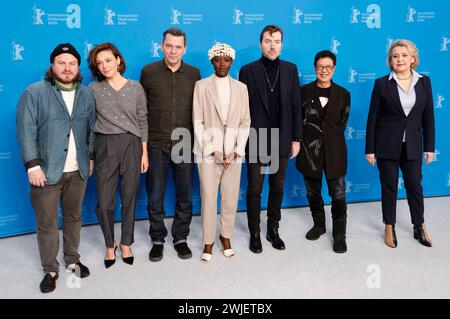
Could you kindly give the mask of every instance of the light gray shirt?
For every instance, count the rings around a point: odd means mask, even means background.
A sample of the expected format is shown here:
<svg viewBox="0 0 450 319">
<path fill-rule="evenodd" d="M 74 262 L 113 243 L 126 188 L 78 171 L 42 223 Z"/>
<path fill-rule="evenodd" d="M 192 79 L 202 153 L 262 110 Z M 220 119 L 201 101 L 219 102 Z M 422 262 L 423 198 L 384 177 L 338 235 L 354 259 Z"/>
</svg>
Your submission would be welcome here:
<svg viewBox="0 0 450 319">
<path fill-rule="evenodd" d="M 145 93 L 140 83 L 129 79 L 124 86 L 117 91 L 110 86 L 106 80 L 98 82 L 92 82 L 89 86 L 92 90 L 94 94 L 96 102 L 96 109 L 97 117 L 94 128 L 95 133 L 108 134 L 113 134 L 130 133 L 141 138 L 142 143 L 148 140 L 147 100 Z"/>
<path fill-rule="evenodd" d="M 408 116 L 415 104 L 416 100 L 415 86 L 419 80 L 423 76 L 412 69 L 412 77 L 411 84 L 408 91 L 406 91 L 400 86 L 398 78 L 395 72 L 393 70 L 390 74 L 389 79 L 390 81 L 393 77 L 397 83 L 397 87 L 400 99 L 401 105 L 403 109 L 406 116 Z M 406 140 L 406 130 L 403 136 L 403 142 L 407 141 Z"/>
</svg>

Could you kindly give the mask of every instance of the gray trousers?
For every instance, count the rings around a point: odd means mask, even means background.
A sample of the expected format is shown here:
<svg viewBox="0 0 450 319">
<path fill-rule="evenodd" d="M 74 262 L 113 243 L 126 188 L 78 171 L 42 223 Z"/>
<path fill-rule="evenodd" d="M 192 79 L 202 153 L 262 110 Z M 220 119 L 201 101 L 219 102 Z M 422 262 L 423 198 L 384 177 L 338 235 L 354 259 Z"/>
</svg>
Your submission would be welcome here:
<svg viewBox="0 0 450 319">
<path fill-rule="evenodd" d="M 43 187 L 36 187 L 31 185 L 30 193 L 31 199 L 31 203 L 36 215 L 38 248 L 44 272 L 58 272 L 59 266 L 57 259 L 59 248 L 59 230 L 58 225 L 59 221 L 58 206 L 60 200 L 62 212 L 62 222 L 63 244 L 64 259 L 66 266 L 79 261 L 78 249 L 80 238 L 80 232 L 82 224 L 81 213 L 82 203 L 84 198 L 87 181 L 81 178 L 78 171 L 64 173 L 57 184 Z"/>
<path fill-rule="evenodd" d="M 116 191 L 118 178 L 120 175 L 120 192 L 122 225 L 121 244 L 129 246 L 134 242 L 134 228 L 136 200 L 139 188 L 141 160 L 142 156 L 142 143 L 140 138 L 130 133 L 109 135 L 97 134 L 95 142 L 96 166 L 96 182 L 98 201 L 96 209 L 97 216 L 103 232 L 106 247 L 110 248 L 114 248 L 114 211 L 116 204 Z"/>
</svg>

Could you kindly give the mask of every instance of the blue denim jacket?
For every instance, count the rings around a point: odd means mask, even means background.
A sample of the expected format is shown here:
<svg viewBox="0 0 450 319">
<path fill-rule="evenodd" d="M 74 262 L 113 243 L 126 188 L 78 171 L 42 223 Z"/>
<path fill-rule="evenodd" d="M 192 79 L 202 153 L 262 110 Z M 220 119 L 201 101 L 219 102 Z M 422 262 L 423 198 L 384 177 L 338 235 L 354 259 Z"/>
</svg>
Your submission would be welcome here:
<svg viewBox="0 0 450 319">
<path fill-rule="evenodd" d="M 84 179 L 89 178 L 89 160 L 94 154 L 94 141 L 95 137 L 93 129 L 95 121 L 95 99 L 89 88 L 80 85 L 75 95 L 72 117 L 68 112 L 61 93 L 56 86 L 44 80 L 29 86 L 21 96 L 18 102 L 16 118 L 16 133 L 20 145 L 21 157 L 27 169 L 37 165 L 41 166 L 46 176 L 47 181 L 46 185 L 53 185 L 59 182 L 62 175 L 67 155 L 70 130 L 72 129 L 74 136 L 80 175 Z"/>
</svg>

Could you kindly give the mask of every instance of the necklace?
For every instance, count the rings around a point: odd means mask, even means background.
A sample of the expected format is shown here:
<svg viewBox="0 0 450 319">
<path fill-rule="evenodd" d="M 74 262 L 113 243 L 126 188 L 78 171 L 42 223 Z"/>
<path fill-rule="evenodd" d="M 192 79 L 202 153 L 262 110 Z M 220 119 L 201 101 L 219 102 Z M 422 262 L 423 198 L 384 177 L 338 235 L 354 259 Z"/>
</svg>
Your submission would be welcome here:
<svg viewBox="0 0 450 319">
<path fill-rule="evenodd" d="M 397 76 L 397 79 L 400 80 L 408 80 L 412 78 L 412 71 L 409 76 L 405 78 L 401 78 Z"/>
<path fill-rule="evenodd" d="M 274 92 L 274 90 L 279 74 L 280 67 L 278 65 L 278 67 L 275 80 L 273 85 L 273 87 L 270 83 L 265 67 L 263 66 L 264 71 L 266 78 L 268 84 L 271 92 Z"/>
</svg>

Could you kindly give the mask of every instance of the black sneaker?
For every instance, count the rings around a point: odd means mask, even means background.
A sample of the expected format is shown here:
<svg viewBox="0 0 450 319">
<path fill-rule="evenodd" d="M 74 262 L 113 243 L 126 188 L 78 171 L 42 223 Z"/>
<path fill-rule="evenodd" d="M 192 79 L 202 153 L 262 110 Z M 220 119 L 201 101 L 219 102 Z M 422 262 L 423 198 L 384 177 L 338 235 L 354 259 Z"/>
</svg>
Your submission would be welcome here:
<svg viewBox="0 0 450 319">
<path fill-rule="evenodd" d="M 150 261 L 155 262 L 162 260 L 163 256 L 163 252 L 164 246 L 161 244 L 154 244 L 149 254 L 149 257 Z"/>
<path fill-rule="evenodd" d="M 46 273 L 43 279 L 40 284 L 40 291 L 43 293 L 49 293 L 55 290 L 56 286 L 56 281 L 58 278 L 58 272 L 53 278 L 50 273 Z"/>
<path fill-rule="evenodd" d="M 67 266 L 67 269 L 73 272 L 77 277 L 81 278 L 85 278 L 89 276 L 90 274 L 90 272 L 88 268 L 80 262 L 76 262 L 78 263 L 75 263 L 75 267 Z"/>
<path fill-rule="evenodd" d="M 188 246 L 186 242 L 182 242 L 177 244 L 176 245 L 175 243 L 174 248 L 177 252 L 179 258 L 184 259 L 188 259 L 192 257 L 192 253 Z"/>
</svg>

